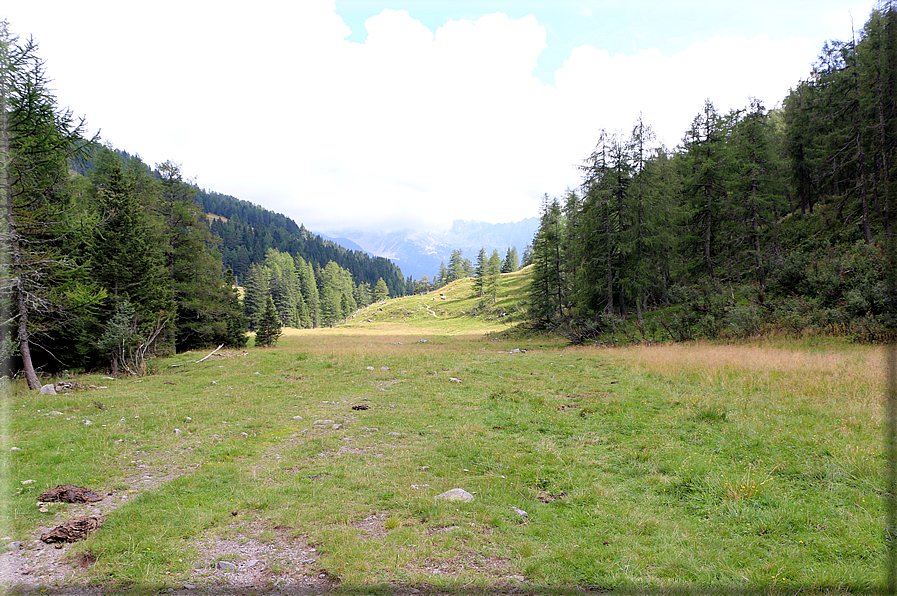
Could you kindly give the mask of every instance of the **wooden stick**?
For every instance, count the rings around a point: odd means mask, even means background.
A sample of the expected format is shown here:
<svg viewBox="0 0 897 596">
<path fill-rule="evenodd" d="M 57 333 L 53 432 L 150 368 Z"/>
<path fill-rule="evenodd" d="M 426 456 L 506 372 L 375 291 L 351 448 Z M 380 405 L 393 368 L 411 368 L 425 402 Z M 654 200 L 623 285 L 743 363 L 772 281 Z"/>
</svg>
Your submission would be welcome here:
<svg viewBox="0 0 897 596">
<path fill-rule="evenodd" d="M 203 362 L 209 358 L 218 351 L 225 345 L 221 344 L 214 350 L 208 355 L 200 360 L 197 361 L 197 363 Z"/>
</svg>

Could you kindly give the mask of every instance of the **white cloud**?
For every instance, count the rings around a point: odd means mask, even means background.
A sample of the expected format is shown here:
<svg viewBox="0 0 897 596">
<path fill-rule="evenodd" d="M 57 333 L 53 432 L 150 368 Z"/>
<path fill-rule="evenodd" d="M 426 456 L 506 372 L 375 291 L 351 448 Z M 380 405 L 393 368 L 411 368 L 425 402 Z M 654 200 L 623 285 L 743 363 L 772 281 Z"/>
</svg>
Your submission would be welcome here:
<svg viewBox="0 0 897 596">
<path fill-rule="evenodd" d="M 366 43 L 347 42 L 350 31 L 336 13 L 333 0 L 214 4 L 160 0 L 139 12 L 119 2 L 88 3 L 72 13 L 63 3 L 47 1 L 46 11 L 67 10 L 69 21 L 44 19 L 19 7 L 26 29 L 17 28 L 16 14 L 8 15 L 15 31 L 35 34 L 63 104 L 86 116 L 118 147 L 141 154 L 151 164 L 171 158 L 202 186 L 256 202 L 320 231 L 359 226 L 443 226 L 455 218 L 512 221 L 537 214 L 541 194 L 557 195 L 580 182 L 575 166 L 591 151 L 601 128 L 628 132 L 640 112 L 670 146 L 677 143 L 707 97 L 722 111 L 743 106 L 755 95 L 771 107 L 807 72 L 818 48 L 798 39 L 715 37 L 667 57 L 652 48 L 627 57 L 585 45 L 574 49 L 557 74 L 555 86 L 544 85 L 531 73 L 546 44 L 546 29 L 532 16 L 516 19 L 489 13 L 475 20 L 448 21 L 433 32 L 404 10 L 386 10 L 368 19 Z"/>
</svg>

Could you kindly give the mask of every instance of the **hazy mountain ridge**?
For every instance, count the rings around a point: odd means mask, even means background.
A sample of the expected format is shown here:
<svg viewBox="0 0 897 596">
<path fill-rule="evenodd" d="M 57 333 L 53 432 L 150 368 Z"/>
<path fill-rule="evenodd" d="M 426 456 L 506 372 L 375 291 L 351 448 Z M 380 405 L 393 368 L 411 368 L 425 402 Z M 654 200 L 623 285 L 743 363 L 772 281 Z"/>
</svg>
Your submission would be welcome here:
<svg viewBox="0 0 897 596">
<path fill-rule="evenodd" d="M 455 220 L 450 229 L 441 232 L 405 230 L 393 232 L 386 232 L 355 230 L 343 230 L 322 236 L 346 246 L 353 244 L 370 254 L 392 260 L 407 275 L 419 280 L 425 275 L 432 280 L 437 275 L 442 262 L 448 263 L 453 250 L 461 250 L 465 258 L 475 261 L 480 248 L 484 248 L 489 255 L 495 249 L 503 259 L 508 248 L 515 247 L 521 257 L 526 246 L 531 244 L 539 223 L 539 218 L 533 217 L 516 222 L 494 224 L 478 221 Z"/>
</svg>

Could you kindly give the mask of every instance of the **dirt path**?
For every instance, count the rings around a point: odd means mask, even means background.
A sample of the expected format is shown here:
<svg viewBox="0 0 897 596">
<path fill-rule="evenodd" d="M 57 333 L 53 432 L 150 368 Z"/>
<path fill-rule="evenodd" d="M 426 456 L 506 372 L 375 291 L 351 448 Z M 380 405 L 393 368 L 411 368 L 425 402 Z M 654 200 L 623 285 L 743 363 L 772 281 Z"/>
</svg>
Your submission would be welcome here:
<svg viewBox="0 0 897 596">
<path fill-rule="evenodd" d="M 260 521 L 242 520 L 194 539 L 194 546 L 201 556 L 188 580 L 174 587 L 172 593 L 224 593 L 254 588 L 270 590 L 272 594 L 288 590 L 290 595 L 321 594 L 330 590 L 332 583 L 327 574 L 316 567 L 316 551 L 304 540 L 291 538 L 284 529 L 274 528 L 278 539 L 262 543 L 255 538 L 268 529 Z M 7 536 L 0 546 L 0 589 L 2 593 L 73 594 L 92 596 L 104 594 L 102 587 L 89 586 L 90 557 L 73 553 L 71 544 L 46 544 L 39 539 L 41 535 L 70 518 L 79 515 L 108 515 L 146 491 L 151 491 L 197 468 L 198 464 L 180 467 L 163 456 L 150 459 L 140 450 L 133 455 L 134 472 L 122 482 L 128 489 L 101 492 L 102 501 L 84 504 L 41 503 L 45 508 L 58 510 L 47 526 L 36 527 L 27 541 L 15 542 Z M 223 539 L 218 536 L 221 530 L 226 530 L 229 538 Z"/>
</svg>

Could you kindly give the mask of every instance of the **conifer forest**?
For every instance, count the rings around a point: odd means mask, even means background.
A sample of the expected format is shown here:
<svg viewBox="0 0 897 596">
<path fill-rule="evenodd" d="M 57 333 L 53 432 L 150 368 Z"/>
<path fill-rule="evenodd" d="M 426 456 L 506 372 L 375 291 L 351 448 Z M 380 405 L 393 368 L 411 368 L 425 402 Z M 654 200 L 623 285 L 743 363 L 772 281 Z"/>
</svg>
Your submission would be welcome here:
<svg viewBox="0 0 897 596">
<path fill-rule="evenodd" d="M 530 325 L 566 334 L 573 342 L 596 341 L 626 324 L 636 339 L 680 340 L 813 333 L 848 335 L 863 342 L 892 339 L 895 313 L 892 250 L 897 190 L 897 4 L 882 1 L 853 39 L 826 43 L 808 79 L 797 82 L 776 107 L 752 99 L 741 109 L 721 113 L 708 98 L 675 148 L 659 145 L 649 123 L 639 119 L 628 132 L 604 131 L 580 165 L 582 184 L 559 197 L 543 197 L 540 228 L 521 260 L 532 267 L 532 286 L 525 300 Z M 307 328 L 337 325 L 371 302 L 431 288 L 404 276 L 392 262 L 327 242 L 286 217 L 229 196 L 197 188 L 171 160 L 154 166 L 87 135 L 86 121 L 57 106 L 35 41 L 18 39 L 7 22 L 0 22 L 0 201 L 3 209 L 1 274 L 3 375 L 23 374 L 32 388 L 39 387 L 37 371 L 109 369 L 113 374 L 141 374 L 149 356 L 214 345 L 245 346 L 248 331 L 262 328 L 265 341 L 275 342 L 280 326 Z M 479 296 L 495 295 L 498 274 L 518 269 L 516 247 L 504 256 L 480 254 L 475 267 L 459 254 L 436 276 L 437 286 L 472 274 Z"/>
</svg>

